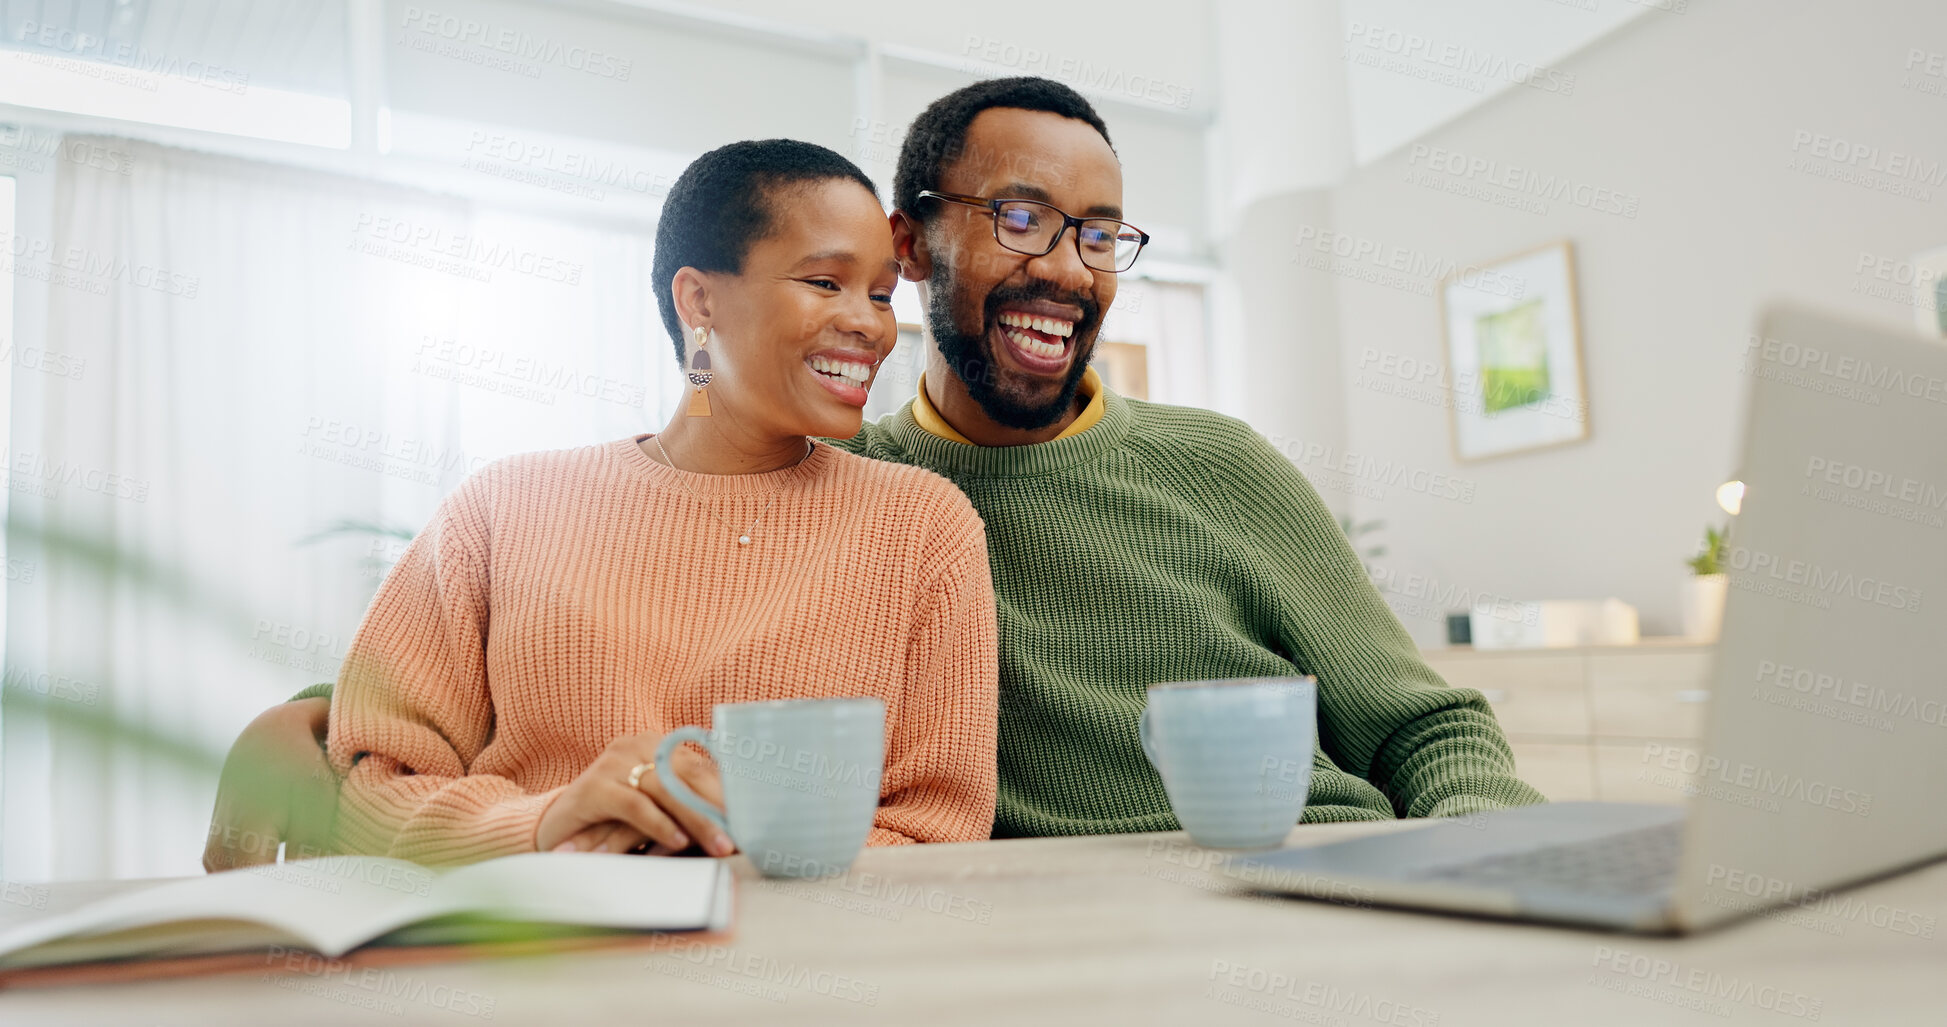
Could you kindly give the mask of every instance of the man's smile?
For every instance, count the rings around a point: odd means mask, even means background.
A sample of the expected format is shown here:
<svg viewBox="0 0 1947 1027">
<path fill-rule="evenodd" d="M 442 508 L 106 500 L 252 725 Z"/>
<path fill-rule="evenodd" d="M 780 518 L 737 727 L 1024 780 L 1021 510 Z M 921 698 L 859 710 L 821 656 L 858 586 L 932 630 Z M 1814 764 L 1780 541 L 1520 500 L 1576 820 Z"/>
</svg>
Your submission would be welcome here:
<svg viewBox="0 0 1947 1027">
<path fill-rule="evenodd" d="M 997 312 L 995 330 L 1012 362 L 1034 375 L 1059 375 L 1067 369 L 1074 352 L 1077 328 L 1082 318 L 1081 313 L 1071 306 L 1041 301 L 1023 304 L 1008 304 Z"/>
<path fill-rule="evenodd" d="M 1016 360 L 1031 370 L 1047 373 L 1058 373 L 1066 367 L 1068 350 L 1076 323 L 1070 320 L 1035 316 L 1017 311 L 1002 311 L 997 318 L 1000 332 Z"/>
</svg>

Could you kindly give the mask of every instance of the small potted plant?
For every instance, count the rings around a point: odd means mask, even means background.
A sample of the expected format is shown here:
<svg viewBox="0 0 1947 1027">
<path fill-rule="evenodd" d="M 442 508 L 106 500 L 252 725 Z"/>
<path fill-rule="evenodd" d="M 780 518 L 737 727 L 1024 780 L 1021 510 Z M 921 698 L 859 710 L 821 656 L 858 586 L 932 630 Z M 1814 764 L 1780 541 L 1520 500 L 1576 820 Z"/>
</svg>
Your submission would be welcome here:
<svg viewBox="0 0 1947 1027">
<path fill-rule="evenodd" d="M 1719 635 L 1728 587 L 1728 575 L 1723 567 L 1727 549 L 1726 536 L 1728 528 L 1706 526 L 1703 550 L 1685 561 L 1694 574 L 1684 582 L 1680 603 L 1683 635 L 1698 641 L 1714 642 Z"/>
</svg>

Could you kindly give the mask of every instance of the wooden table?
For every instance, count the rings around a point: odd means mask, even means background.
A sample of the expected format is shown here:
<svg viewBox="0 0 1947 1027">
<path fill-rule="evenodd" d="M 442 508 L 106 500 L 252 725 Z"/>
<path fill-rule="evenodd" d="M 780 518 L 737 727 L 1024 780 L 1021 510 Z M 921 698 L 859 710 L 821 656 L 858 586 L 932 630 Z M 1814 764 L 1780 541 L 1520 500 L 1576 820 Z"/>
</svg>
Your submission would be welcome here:
<svg viewBox="0 0 1947 1027">
<path fill-rule="evenodd" d="M 1689 939 L 1655 939 L 1335 905 L 1238 893 L 1216 871 L 1223 854 L 1196 848 L 1179 833 L 1033 840 L 869 850 L 842 879 L 786 883 L 763 881 L 739 858 L 737 936 L 721 946 L 677 939 L 656 947 L 412 966 L 341 975 L 299 972 L 168 980 L 81 988 L 0 992 L 0 1024 L 376 1024 L 901 1023 L 1230 1023 L 1424 1027 L 1696 1023 L 1947 1024 L 1947 863 L 1840 894 L 1827 904 Z M 1299 827 L 1287 843 L 1307 846 L 1415 824 Z M 52 907 L 80 901 L 117 885 L 53 885 Z M 1933 924 L 1931 938 L 1902 932 Z"/>
</svg>

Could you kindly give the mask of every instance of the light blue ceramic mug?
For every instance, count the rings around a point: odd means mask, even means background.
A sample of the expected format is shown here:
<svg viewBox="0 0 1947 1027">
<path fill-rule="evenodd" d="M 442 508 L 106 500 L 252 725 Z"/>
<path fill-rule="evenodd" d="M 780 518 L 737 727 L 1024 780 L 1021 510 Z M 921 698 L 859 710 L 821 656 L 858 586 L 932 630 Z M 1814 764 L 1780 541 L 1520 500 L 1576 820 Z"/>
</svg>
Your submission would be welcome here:
<svg viewBox="0 0 1947 1027">
<path fill-rule="evenodd" d="M 1301 817 L 1307 799 L 1315 741 L 1316 680 L 1310 677 L 1173 683 L 1150 686 L 1138 729 L 1144 751 L 1161 776 L 1174 813 L 1194 841 L 1207 847 L 1247 849 L 1277 847 Z"/>
<path fill-rule="evenodd" d="M 682 727 L 662 738 L 655 755 L 656 773 L 670 795 L 721 828 L 764 875 L 774 877 L 814 877 L 842 872 L 857 855 L 871 829 L 879 802 L 884 756 L 885 705 L 878 698 L 839 698 L 720 704 L 713 707 L 713 728 Z M 720 813 L 673 774 L 671 756 L 684 741 L 702 745 L 716 761 L 723 785 L 726 813 Z"/>
</svg>

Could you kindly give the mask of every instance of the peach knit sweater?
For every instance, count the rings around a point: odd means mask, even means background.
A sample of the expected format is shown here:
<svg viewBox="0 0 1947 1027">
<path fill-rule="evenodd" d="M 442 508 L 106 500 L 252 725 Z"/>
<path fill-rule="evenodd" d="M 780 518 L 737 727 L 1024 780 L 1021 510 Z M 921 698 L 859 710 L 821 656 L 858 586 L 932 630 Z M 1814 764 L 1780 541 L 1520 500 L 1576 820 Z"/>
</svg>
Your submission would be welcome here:
<svg viewBox="0 0 1947 1027">
<path fill-rule="evenodd" d="M 996 806 L 997 625 L 982 521 L 958 488 L 928 470 L 855 456 L 822 444 L 797 468 L 753 475 L 717 476 L 672 470 L 627 438 L 609 444 L 504 458 L 464 481 L 445 501 L 381 586 L 347 653 L 331 706 L 328 753 L 343 778 L 337 846 L 438 864 L 466 862 L 534 849 L 537 823 L 549 802 L 617 736 L 710 724 L 713 704 L 801 697 L 877 696 L 886 703 L 885 773 L 870 845 L 986 839 Z M 775 490 L 776 499 L 746 547 L 735 542 Z"/>
</svg>

